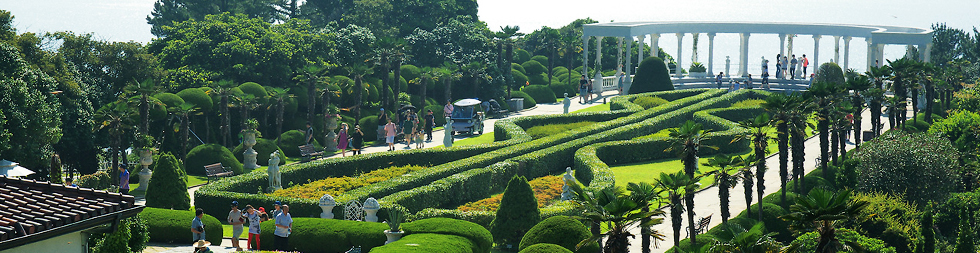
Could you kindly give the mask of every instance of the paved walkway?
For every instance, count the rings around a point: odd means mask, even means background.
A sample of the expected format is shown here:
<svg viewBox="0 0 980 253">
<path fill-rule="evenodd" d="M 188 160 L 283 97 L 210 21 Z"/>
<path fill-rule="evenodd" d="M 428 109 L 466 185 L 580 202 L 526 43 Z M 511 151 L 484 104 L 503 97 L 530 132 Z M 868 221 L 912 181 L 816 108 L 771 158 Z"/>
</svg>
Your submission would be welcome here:
<svg viewBox="0 0 980 253">
<path fill-rule="evenodd" d="M 720 203 L 718 195 L 718 187 L 712 187 L 696 194 L 694 201 L 695 207 L 696 219 L 712 215 L 711 222 L 708 229 L 721 224 L 720 209 Z M 779 167 L 779 160 L 778 155 L 774 154 L 765 159 L 767 168 L 765 179 L 765 195 L 767 196 L 780 190 Z M 673 240 L 674 236 L 668 208 L 664 209 L 665 213 L 663 223 L 651 228 L 665 235 L 666 240 L 658 242 L 659 248 L 653 248 L 650 252 L 663 253 L 673 247 Z M 807 174 L 817 167 L 816 160 L 820 155 L 819 138 L 813 137 L 805 141 L 805 160 L 804 165 Z M 729 206 L 733 217 L 748 208 L 744 200 L 744 190 L 738 185 L 735 189 L 731 190 Z M 871 130 L 871 111 L 866 109 L 862 114 L 862 130 Z M 630 241 L 630 252 L 642 252 L 641 236 L 637 236 Z M 685 229 L 689 223 L 685 220 L 682 226 L 681 235 L 682 241 L 687 235 Z M 855 147 L 853 142 L 846 142 L 847 151 Z M 640 234 L 639 227 L 634 227 L 630 232 L 636 235 Z M 753 202 L 758 203 L 757 195 L 753 193 Z M 882 122 L 887 122 L 887 117 L 882 117 Z M 688 218 L 685 213 L 684 219 Z"/>
</svg>

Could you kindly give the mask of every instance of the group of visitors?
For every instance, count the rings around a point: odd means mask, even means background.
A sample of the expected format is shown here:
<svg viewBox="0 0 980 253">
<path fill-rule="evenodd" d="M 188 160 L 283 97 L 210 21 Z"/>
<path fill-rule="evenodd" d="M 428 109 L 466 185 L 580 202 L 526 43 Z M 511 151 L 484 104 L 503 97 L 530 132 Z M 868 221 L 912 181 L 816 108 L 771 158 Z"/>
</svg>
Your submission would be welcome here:
<svg viewBox="0 0 980 253">
<path fill-rule="evenodd" d="M 394 151 L 395 139 L 398 133 L 403 134 L 407 149 L 410 149 L 413 142 L 416 144 L 415 148 L 424 148 L 424 141 L 432 141 L 432 134 L 434 123 L 434 115 L 432 111 L 428 110 L 426 115 L 424 115 L 421 122 L 413 109 L 405 109 L 399 116 L 399 121 L 397 126 L 382 109 L 382 115 L 386 124 L 381 128 L 385 134 L 385 140 L 388 146 L 388 151 Z M 447 107 L 451 111 L 452 105 L 447 101 Z M 379 117 L 379 123 L 383 118 Z"/>
<path fill-rule="evenodd" d="M 807 75 L 807 69 L 809 65 L 809 61 L 805 54 L 798 58 L 797 58 L 795 54 L 788 57 L 777 53 L 776 74 L 776 78 L 787 79 L 787 75 L 789 75 L 788 79 L 792 80 L 797 77 L 797 69 L 801 69 L 804 77 Z M 765 60 L 763 66 L 763 72 L 768 74 L 768 60 Z"/>
<path fill-rule="evenodd" d="M 580 85 L 579 90 L 580 104 L 591 103 L 592 96 L 593 92 L 593 84 L 592 80 L 586 79 L 586 75 L 582 75 L 580 79 Z"/>
<path fill-rule="evenodd" d="M 248 226 L 248 235 L 246 247 L 251 250 L 260 250 L 260 236 L 261 232 L 260 223 L 269 220 L 271 216 L 275 223 L 275 231 L 274 250 L 287 250 L 288 238 L 291 233 L 293 222 L 290 214 L 288 205 L 283 205 L 278 201 L 274 201 L 274 209 L 268 214 L 263 207 L 255 208 L 250 205 L 246 205 L 244 209 L 238 209 L 239 203 L 236 201 L 232 201 L 230 211 L 226 221 L 232 226 L 232 235 L 231 246 L 238 251 L 242 251 L 239 240 L 244 231 L 244 227 L 247 222 Z M 194 243 L 194 252 L 210 252 L 207 247 L 211 244 L 206 241 L 205 228 L 203 221 L 204 212 L 202 208 L 195 209 L 195 217 L 191 222 L 191 230 Z"/>
</svg>

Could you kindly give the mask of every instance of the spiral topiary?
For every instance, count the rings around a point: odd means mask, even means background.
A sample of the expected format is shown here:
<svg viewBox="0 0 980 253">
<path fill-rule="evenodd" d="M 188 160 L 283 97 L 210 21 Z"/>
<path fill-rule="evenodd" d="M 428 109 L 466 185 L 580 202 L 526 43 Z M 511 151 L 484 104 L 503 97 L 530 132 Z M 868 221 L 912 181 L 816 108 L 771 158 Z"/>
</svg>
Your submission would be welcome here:
<svg viewBox="0 0 980 253">
<path fill-rule="evenodd" d="M 159 208 L 179 210 L 186 210 L 190 208 L 190 198 L 187 191 L 186 174 L 175 157 L 169 153 L 164 153 L 159 156 L 159 160 L 154 165 L 152 175 L 152 179 L 149 184 L 146 191 L 146 206 Z"/>
<path fill-rule="evenodd" d="M 674 90 L 671 79 L 662 59 L 658 57 L 646 57 L 640 64 L 629 90 L 629 94 L 636 94 L 650 92 Z"/>
</svg>

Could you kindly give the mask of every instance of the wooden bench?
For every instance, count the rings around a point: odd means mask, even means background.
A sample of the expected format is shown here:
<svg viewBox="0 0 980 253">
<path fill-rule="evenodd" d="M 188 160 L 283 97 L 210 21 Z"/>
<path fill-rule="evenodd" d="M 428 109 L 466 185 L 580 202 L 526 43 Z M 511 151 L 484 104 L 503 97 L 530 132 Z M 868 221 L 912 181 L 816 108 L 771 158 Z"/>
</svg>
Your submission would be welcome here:
<svg viewBox="0 0 980 253">
<path fill-rule="evenodd" d="M 234 171 L 227 171 L 225 167 L 220 163 L 214 163 L 216 164 L 212 164 L 204 166 L 208 180 L 208 183 L 210 183 L 211 178 L 216 177 L 225 177 L 234 175 Z"/>
<path fill-rule="evenodd" d="M 311 160 L 315 157 L 324 155 L 322 151 L 316 151 L 316 150 L 312 144 L 308 144 L 304 145 L 298 146 L 301 155 L 303 159 L 303 162 L 307 162 Z"/>
<path fill-rule="evenodd" d="M 697 234 L 703 234 L 706 230 L 710 224 L 711 219 L 712 215 L 709 215 L 709 216 L 701 218 L 695 225 L 694 232 Z M 690 230 L 688 230 L 688 236 L 690 236 Z"/>
</svg>

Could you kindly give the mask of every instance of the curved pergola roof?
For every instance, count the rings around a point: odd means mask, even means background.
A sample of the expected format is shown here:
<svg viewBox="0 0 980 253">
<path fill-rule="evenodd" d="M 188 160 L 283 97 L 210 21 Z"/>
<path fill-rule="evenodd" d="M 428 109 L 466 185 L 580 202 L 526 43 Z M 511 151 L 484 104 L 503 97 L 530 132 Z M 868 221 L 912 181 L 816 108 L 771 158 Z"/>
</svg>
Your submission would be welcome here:
<svg viewBox="0 0 980 253">
<path fill-rule="evenodd" d="M 678 33 L 737 33 L 760 34 L 803 34 L 827 36 L 858 37 L 870 38 L 877 44 L 925 45 L 931 43 L 933 30 L 924 28 L 871 25 L 830 24 L 796 23 L 760 22 L 701 22 L 643 21 L 638 22 L 618 22 L 586 24 L 583 29 L 584 36 L 632 37 L 653 34 Z"/>
</svg>

